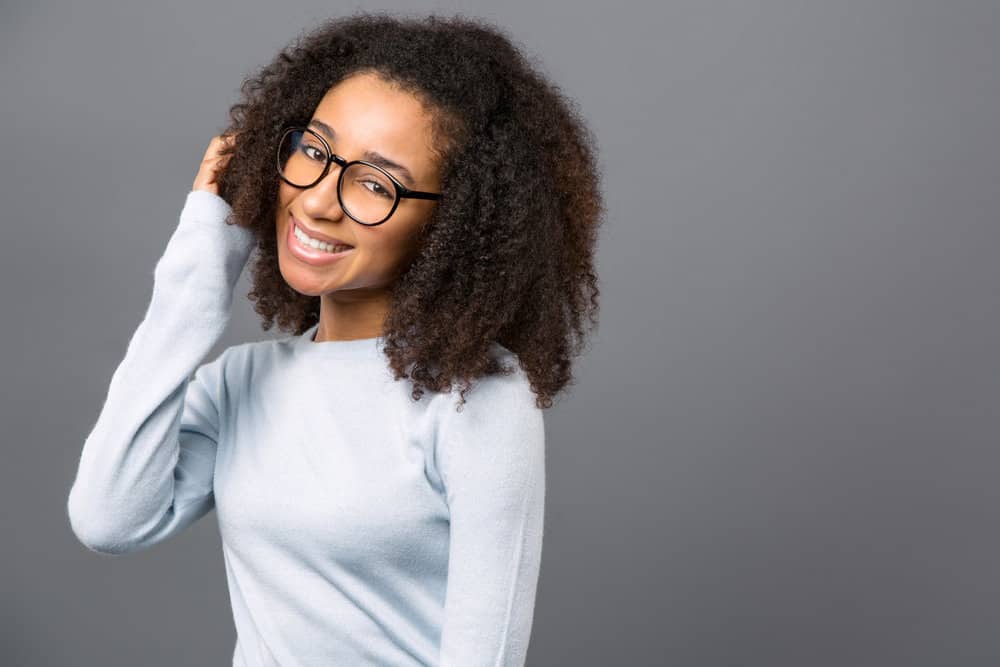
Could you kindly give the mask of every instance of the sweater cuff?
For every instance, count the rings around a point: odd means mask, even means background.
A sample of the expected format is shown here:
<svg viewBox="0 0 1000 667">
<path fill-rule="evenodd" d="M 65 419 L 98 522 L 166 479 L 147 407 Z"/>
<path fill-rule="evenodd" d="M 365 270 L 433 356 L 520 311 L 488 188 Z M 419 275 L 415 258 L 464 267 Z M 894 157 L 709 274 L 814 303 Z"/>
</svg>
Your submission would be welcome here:
<svg viewBox="0 0 1000 667">
<path fill-rule="evenodd" d="M 188 192 L 180 217 L 179 227 L 184 228 L 198 228 L 200 233 L 208 231 L 221 236 L 225 243 L 225 247 L 232 248 L 245 257 L 251 252 L 255 243 L 255 237 L 252 231 L 239 225 L 226 223 L 233 209 L 221 196 L 208 191 L 198 189 Z"/>
<path fill-rule="evenodd" d="M 229 204 L 220 196 L 206 190 L 196 189 L 190 191 L 187 195 L 184 208 L 183 210 L 201 219 L 212 218 L 225 218 L 232 210 Z"/>
</svg>

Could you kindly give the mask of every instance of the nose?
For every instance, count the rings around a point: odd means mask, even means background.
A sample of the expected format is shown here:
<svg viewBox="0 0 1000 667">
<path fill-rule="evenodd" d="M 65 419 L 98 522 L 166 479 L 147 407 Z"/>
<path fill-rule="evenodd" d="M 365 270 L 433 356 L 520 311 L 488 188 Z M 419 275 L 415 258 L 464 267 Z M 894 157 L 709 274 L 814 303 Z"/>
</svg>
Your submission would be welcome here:
<svg viewBox="0 0 1000 667">
<path fill-rule="evenodd" d="M 345 216 L 338 195 L 338 182 L 341 172 L 341 167 L 335 163 L 331 163 L 327 173 L 317 184 L 302 191 L 300 197 L 304 211 L 311 219 L 339 219 Z"/>
</svg>

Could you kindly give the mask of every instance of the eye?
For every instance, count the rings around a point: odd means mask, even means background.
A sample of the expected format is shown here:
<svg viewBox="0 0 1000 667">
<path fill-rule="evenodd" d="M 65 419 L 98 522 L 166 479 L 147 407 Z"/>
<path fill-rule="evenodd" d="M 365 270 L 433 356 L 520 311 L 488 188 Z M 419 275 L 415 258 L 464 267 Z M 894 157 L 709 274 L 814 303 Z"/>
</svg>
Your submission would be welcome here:
<svg viewBox="0 0 1000 667">
<path fill-rule="evenodd" d="M 361 184 L 370 184 L 375 187 L 368 188 L 373 194 L 382 197 L 389 198 L 393 198 L 393 194 L 385 188 L 382 184 L 377 181 L 371 180 L 362 180 Z"/>
<path fill-rule="evenodd" d="M 326 162 L 326 155 L 325 151 L 310 144 L 303 144 L 300 148 L 303 153 L 310 159 L 320 162 Z"/>
</svg>

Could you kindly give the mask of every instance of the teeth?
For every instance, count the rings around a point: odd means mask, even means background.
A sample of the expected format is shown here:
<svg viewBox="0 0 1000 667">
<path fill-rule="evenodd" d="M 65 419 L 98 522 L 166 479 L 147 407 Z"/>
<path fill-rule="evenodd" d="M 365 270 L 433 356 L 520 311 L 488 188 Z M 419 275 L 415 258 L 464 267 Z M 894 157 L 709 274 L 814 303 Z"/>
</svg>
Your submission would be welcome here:
<svg viewBox="0 0 1000 667">
<path fill-rule="evenodd" d="M 293 231 L 295 235 L 300 241 L 304 245 L 330 253 L 339 252 L 350 249 L 352 246 L 342 245 L 335 245 L 316 239 L 312 238 L 307 235 L 296 225 Z"/>
</svg>

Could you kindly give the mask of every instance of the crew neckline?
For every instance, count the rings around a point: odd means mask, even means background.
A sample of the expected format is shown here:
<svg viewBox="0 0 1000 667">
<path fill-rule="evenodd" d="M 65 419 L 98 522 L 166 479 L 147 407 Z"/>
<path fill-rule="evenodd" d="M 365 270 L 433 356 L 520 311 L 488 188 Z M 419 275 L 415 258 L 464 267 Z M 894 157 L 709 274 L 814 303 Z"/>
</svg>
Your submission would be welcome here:
<svg viewBox="0 0 1000 667">
<path fill-rule="evenodd" d="M 381 336 L 359 339 L 324 341 L 318 342 L 314 340 L 319 325 L 318 321 L 295 339 L 295 347 L 298 352 L 302 353 L 342 359 L 368 359 L 382 356 L 386 336 Z"/>
</svg>

